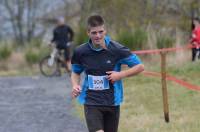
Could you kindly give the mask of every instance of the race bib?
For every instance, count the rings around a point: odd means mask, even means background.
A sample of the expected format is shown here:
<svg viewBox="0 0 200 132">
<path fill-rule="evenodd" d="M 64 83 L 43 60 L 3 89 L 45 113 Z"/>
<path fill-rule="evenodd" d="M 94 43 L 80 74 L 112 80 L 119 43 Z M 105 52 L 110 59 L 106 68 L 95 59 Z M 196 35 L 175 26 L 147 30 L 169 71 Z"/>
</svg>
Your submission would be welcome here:
<svg viewBox="0 0 200 132">
<path fill-rule="evenodd" d="M 107 78 L 105 77 L 107 76 L 98 76 L 88 75 L 88 79 L 89 87 L 90 90 L 104 90 L 109 89 L 109 82 Z"/>
</svg>

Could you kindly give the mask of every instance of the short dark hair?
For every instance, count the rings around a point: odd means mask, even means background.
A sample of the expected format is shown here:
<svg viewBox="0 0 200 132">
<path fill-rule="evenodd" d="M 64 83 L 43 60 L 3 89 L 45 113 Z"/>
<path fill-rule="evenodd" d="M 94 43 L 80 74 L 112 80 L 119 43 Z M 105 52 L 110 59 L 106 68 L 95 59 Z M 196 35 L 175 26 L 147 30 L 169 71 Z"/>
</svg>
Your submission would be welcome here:
<svg viewBox="0 0 200 132">
<path fill-rule="evenodd" d="M 192 20 L 191 29 L 194 30 L 195 26 L 194 21 L 198 21 L 196 22 L 200 23 L 200 19 L 197 17 L 196 17 L 192 18 Z"/>
<path fill-rule="evenodd" d="M 88 29 L 91 27 L 95 27 L 104 25 L 104 20 L 102 16 L 98 15 L 93 15 L 89 17 L 87 21 L 87 25 Z"/>
</svg>

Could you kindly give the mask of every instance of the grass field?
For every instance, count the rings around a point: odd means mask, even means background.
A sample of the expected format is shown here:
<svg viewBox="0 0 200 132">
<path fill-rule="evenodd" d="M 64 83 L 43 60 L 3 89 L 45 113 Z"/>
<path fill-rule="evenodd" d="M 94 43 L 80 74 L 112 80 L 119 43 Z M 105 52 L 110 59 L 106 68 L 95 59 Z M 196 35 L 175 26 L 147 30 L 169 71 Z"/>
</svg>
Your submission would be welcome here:
<svg viewBox="0 0 200 132">
<path fill-rule="evenodd" d="M 165 123 L 164 119 L 162 98 L 161 83 L 161 79 L 158 77 L 148 77 L 141 74 L 137 76 L 125 79 L 124 82 L 124 101 L 121 107 L 120 123 L 119 128 L 119 132 L 200 132 L 200 91 L 193 91 L 188 89 L 173 82 L 169 81 L 167 82 L 169 103 L 169 111 L 170 121 L 169 123 Z M 190 62 L 178 67 L 174 66 L 168 66 L 168 74 L 169 74 L 195 85 L 200 86 L 200 62 L 190 63 Z M 83 114 L 81 111 L 82 108 L 79 106 L 77 106 L 78 113 L 83 119 Z"/>
</svg>

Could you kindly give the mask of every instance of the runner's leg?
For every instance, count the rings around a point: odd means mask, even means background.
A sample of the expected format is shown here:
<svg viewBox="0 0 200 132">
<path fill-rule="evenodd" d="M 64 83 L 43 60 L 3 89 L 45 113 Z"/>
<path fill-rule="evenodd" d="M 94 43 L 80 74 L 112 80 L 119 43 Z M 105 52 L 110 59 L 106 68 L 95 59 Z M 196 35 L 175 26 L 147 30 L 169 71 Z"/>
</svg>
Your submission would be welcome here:
<svg viewBox="0 0 200 132">
<path fill-rule="evenodd" d="M 195 61 L 196 55 L 196 48 L 192 48 L 192 61 Z"/>
<path fill-rule="evenodd" d="M 87 125 L 89 132 L 103 132 L 103 114 L 101 110 L 101 107 L 97 106 L 84 105 L 84 109 L 85 117 Z"/>
<path fill-rule="evenodd" d="M 198 48 L 198 59 L 200 59 L 200 48 Z"/>
<path fill-rule="evenodd" d="M 109 109 L 104 116 L 104 132 L 117 132 L 118 130 L 119 119 L 120 113 L 120 106 L 113 106 L 109 108 Z"/>
</svg>

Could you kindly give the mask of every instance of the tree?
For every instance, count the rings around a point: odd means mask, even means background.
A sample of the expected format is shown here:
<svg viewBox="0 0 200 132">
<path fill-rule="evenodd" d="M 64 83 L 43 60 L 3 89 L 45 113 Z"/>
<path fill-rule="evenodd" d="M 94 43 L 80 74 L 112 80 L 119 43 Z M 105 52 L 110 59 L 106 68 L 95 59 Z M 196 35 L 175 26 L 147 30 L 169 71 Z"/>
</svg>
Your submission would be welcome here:
<svg viewBox="0 0 200 132">
<path fill-rule="evenodd" d="M 22 45 L 23 45 L 27 42 L 29 42 L 38 34 L 40 34 L 38 32 L 43 32 L 44 29 L 37 27 L 41 24 L 39 20 L 39 19 L 48 8 L 48 3 L 47 1 L 33 0 L 3 0 L 1 5 L 3 9 L 4 7 L 5 12 L 3 18 L 12 25 L 12 31 L 14 35 L 15 41 L 16 39 L 17 44 Z M 37 34 L 36 34 L 36 30 L 37 32 Z M 37 30 L 38 29 L 39 29 L 41 30 Z"/>
</svg>

